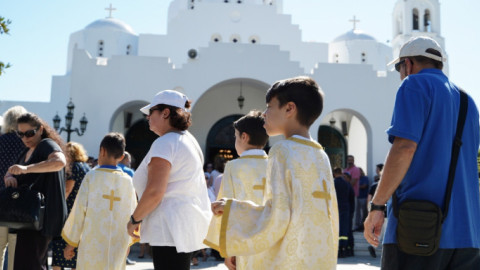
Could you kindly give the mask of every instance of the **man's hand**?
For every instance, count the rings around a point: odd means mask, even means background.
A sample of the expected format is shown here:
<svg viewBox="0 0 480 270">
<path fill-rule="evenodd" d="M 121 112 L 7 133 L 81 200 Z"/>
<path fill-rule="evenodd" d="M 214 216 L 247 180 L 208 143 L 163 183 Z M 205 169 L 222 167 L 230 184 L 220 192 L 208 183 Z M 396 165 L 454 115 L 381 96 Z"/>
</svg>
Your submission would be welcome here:
<svg viewBox="0 0 480 270">
<path fill-rule="evenodd" d="M 229 270 L 236 270 L 236 258 L 234 255 L 233 257 L 229 257 L 225 258 L 225 264 Z"/>
<path fill-rule="evenodd" d="M 378 239 L 379 239 L 384 221 L 384 211 L 378 211 L 374 210 L 369 213 L 364 223 L 364 236 L 368 243 L 369 242 L 372 246 L 376 247 L 380 244 Z"/>
<path fill-rule="evenodd" d="M 213 202 L 211 205 L 212 213 L 213 211 L 214 215 L 222 215 L 224 210 L 224 207 L 226 203 L 225 200 L 221 199 L 221 200 Z"/>
<path fill-rule="evenodd" d="M 127 225 L 127 231 L 130 236 L 135 239 L 140 239 L 139 232 L 140 223 L 138 224 L 132 224 L 130 220 Z"/>
<path fill-rule="evenodd" d="M 64 256 L 66 260 L 70 260 L 75 256 L 74 247 L 67 244 L 64 250 Z"/>
</svg>

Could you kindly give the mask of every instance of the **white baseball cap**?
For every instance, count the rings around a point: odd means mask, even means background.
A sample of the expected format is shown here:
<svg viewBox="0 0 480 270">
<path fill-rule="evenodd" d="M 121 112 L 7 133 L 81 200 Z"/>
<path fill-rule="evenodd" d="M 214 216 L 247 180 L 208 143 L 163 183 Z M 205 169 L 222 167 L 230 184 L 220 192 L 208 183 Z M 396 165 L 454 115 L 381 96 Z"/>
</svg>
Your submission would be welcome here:
<svg viewBox="0 0 480 270">
<path fill-rule="evenodd" d="M 148 116 L 150 112 L 149 109 L 159 104 L 163 104 L 181 108 L 186 111 L 185 104 L 188 100 L 187 96 L 177 91 L 173 90 L 165 90 L 157 93 L 152 100 L 152 102 L 146 106 L 141 108 L 140 111 Z"/>
<path fill-rule="evenodd" d="M 402 46 L 400 50 L 399 57 L 387 64 L 388 67 L 399 62 L 400 58 L 404 57 L 423 56 L 437 61 L 444 62 L 446 61 L 443 51 L 439 44 L 433 39 L 429 37 L 423 36 L 420 36 L 412 38 Z M 440 56 L 427 52 L 428 49 L 432 49 L 437 51 L 442 55 Z"/>
</svg>

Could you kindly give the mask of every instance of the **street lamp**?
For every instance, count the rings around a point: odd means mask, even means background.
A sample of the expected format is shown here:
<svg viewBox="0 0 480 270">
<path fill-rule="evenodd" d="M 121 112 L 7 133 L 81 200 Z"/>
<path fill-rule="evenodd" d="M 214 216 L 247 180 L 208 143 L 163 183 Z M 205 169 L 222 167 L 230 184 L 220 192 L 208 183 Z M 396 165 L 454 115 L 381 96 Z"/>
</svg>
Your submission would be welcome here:
<svg viewBox="0 0 480 270">
<path fill-rule="evenodd" d="M 88 122 L 88 121 L 84 113 L 83 117 L 80 120 L 80 131 L 78 128 L 72 129 L 72 121 L 74 117 L 74 113 L 73 112 L 75 107 L 73 103 L 70 98 L 70 102 L 67 105 L 67 113 L 65 117 L 65 127 L 60 127 L 61 118 L 59 117 L 58 113 L 54 116 L 53 121 L 54 127 L 56 131 L 60 134 L 64 131 L 67 132 L 67 142 L 70 142 L 70 133 L 75 132 L 79 135 L 77 136 L 81 136 L 85 133 Z"/>
</svg>

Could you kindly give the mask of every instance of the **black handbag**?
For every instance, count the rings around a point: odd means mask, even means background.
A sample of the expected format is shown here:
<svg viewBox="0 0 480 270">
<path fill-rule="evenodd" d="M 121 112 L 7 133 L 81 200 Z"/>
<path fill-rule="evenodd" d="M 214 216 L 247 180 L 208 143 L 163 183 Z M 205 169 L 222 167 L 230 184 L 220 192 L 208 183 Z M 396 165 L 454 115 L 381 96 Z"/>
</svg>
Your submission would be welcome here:
<svg viewBox="0 0 480 270">
<path fill-rule="evenodd" d="M 398 207 L 398 199 L 395 191 L 392 199 L 394 214 L 398 220 L 397 231 L 397 239 L 398 247 L 402 252 L 413 255 L 422 256 L 432 256 L 438 249 L 440 244 L 442 225 L 448 213 L 449 206 L 458 157 L 462 142 L 461 140 L 468 107 L 468 96 L 460 89 L 460 106 L 456 132 L 453 144 L 446 191 L 443 210 L 434 203 L 426 200 L 415 200 L 407 199 Z"/>
<path fill-rule="evenodd" d="M 42 229 L 45 209 L 45 204 L 44 195 L 40 192 L 31 189 L 32 185 L 28 186 L 21 186 L 17 188 L 12 187 L 8 187 L 0 191 L 0 226 L 4 226 L 13 229 L 29 229 L 38 231 Z"/>
</svg>

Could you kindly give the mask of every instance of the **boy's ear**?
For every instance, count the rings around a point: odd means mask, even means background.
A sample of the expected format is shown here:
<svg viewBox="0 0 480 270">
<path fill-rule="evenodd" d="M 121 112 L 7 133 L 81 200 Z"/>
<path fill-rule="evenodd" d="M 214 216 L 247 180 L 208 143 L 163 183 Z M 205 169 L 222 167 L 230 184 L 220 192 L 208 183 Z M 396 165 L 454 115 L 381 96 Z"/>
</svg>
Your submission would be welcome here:
<svg viewBox="0 0 480 270">
<path fill-rule="evenodd" d="M 249 135 L 245 132 L 242 132 L 241 136 L 241 140 L 248 143 L 249 139 Z"/>
<path fill-rule="evenodd" d="M 297 108 L 296 109 L 296 104 L 293 102 L 287 102 L 287 104 L 285 104 L 285 106 L 287 117 L 289 116 L 293 116 L 296 112 Z"/>
</svg>

